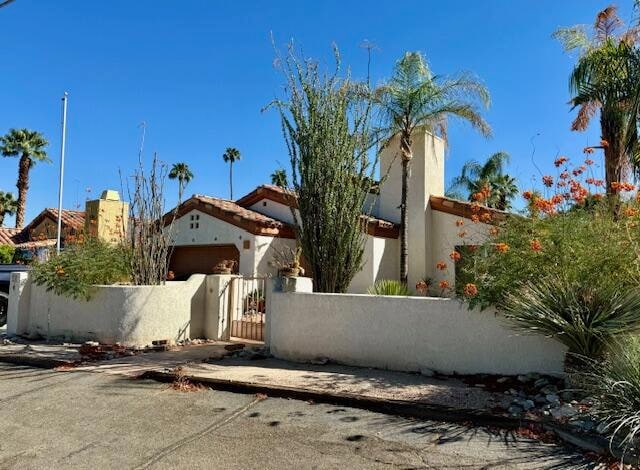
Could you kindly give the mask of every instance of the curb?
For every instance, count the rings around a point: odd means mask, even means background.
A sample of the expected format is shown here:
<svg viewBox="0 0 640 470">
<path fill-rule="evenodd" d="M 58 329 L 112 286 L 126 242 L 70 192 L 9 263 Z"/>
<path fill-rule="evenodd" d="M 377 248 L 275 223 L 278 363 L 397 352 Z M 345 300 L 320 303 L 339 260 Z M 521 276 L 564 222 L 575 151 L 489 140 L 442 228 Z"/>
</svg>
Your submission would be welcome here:
<svg viewBox="0 0 640 470">
<path fill-rule="evenodd" d="M 399 400 L 391 400 L 345 393 L 331 393 L 274 385 L 266 385 L 254 383 L 187 375 L 183 377 L 194 383 L 202 384 L 216 390 L 247 394 L 264 394 L 270 397 L 285 398 L 344 406 L 401 417 L 456 423 L 515 430 L 524 426 L 539 426 L 545 431 L 552 431 L 563 442 L 588 452 L 594 452 L 601 455 L 610 455 L 608 443 L 605 437 L 593 435 L 583 436 L 573 433 L 569 427 L 554 423 L 546 423 L 529 419 L 500 416 L 478 410 L 453 408 L 443 405 L 432 405 Z M 143 373 L 136 378 L 149 379 L 165 383 L 173 382 L 176 378 L 176 373 L 150 370 Z"/>
<path fill-rule="evenodd" d="M 269 385 L 190 375 L 182 376 L 193 383 L 200 383 L 216 390 L 248 394 L 264 394 L 270 397 L 285 398 L 351 407 L 391 415 L 404 417 L 458 423 L 471 424 L 488 427 L 496 427 L 510 430 L 514 430 L 527 425 L 540 426 L 546 431 L 554 431 L 561 439 L 574 445 L 583 439 L 570 439 L 562 436 L 567 435 L 574 437 L 565 427 L 555 424 L 549 424 L 525 418 L 519 418 L 504 416 L 500 416 L 479 410 L 452 408 L 445 405 L 434 405 L 401 400 L 385 399 L 345 393 L 332 393 L 275 385 Z M 175 373 L 150 370 L 141 374 L 138 379 L 149 379 L 166 383 L 172 382 L 177 378 Z M 606 446 L 602 447 L 592 443 L 586 450 L 593 451 L 599 450 L 606 453 Z"/>
<path fill-rule="evenodd" d="M 5 363 L 17 365 L 21 365 L 45 369 L 52 369 L 63 366 L 71 366 L 76 365 L 75 361 L 50 358 L 30 355 L 10 354 L 0 354 L 0 363 Z"/>
</svg>

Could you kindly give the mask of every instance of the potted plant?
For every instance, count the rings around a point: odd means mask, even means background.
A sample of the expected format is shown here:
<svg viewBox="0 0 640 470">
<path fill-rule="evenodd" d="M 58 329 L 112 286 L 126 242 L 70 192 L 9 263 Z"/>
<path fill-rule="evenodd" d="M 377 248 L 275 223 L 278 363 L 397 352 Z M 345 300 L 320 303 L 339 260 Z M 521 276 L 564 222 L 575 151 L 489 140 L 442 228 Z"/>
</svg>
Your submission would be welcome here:
<svg viewBox="0 0 640 470">
<path fill-rule="evenodd" d="M 236 260 L 223 260 L 215 265 L 212 270 L 214 274 L 231 274 L 236 264 Z"/>
</svg>

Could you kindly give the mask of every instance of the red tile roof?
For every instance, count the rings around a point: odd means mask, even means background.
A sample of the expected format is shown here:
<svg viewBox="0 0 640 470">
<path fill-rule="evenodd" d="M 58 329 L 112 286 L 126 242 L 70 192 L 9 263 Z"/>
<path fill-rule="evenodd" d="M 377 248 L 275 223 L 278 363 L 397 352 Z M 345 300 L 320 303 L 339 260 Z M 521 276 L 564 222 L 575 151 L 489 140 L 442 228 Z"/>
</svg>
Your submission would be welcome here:
<svg viewBox="0 0 640 470">
<path fill-rule="evenodd" d="M 505 219 L 508 215 L 513 215 L 508 212 L 482 206 L 468 202 L 445 197 L 430 195 L 430 204 L 432 209 L 438 211 L 461 217 L 470 219 L 474 214 L 478 216 L 487 213 L 491 215 L 491 223 L 494 224 Z"/>
<path fill-rule="evenodd" d="M 266 235 L 287 238 L 295 238 L 293 227 L 283 222 L 245 208 L 229 200 L 200 195 L 195 195 L 176 208 L 175 217 L 178 218 L 193 210 L 197 210 L 244 229 L 251 233 L 258 235 Z M 172 216 L 175 212 L 171 211 L 164 216 L 164 222 L 166 226 L 171 222 Z"/>
<path fill-rule="evenodd" d="M 46 218 L 48 218 L 57 224 L 58 210 L 54 208 L 46 208 L 25 227 L 23 229 L 5 228 L 0 227 L 0 245 L 6 244 L 14 246 L 31 242 L 29 232 L 36 227 Z M 69 228 L 78 231 L 84 228 L 85 213 L 81 211 L 63 209 L 62 214 L 62 222 L 63 228 Z"/>
<path fill-rule="evenodd" d="M 4 227 L 0 227 L 0 245 L 12 245 L 12 246 L 16 244 L 16 236 L 20 234 L 23 231 L 20 229 Z"/>
<path fill-rule="evenodd" d="M 254 190 L 236 201 L 237 205 L 247 208 L 264 199 L 267 199 L 291 207 L 297 207 L 297 198 L 295 194 L 292 190 L 284 189 L 278 186 L 266 184 L 258 187 Z M 388 238 L 397 238 L 399 235 L 399 225 L 393 223 L 376 217 L 363 215 L 362 218 L 367 220 L 367 233 L 374 236 L 378 236 Z"/>
</svg>

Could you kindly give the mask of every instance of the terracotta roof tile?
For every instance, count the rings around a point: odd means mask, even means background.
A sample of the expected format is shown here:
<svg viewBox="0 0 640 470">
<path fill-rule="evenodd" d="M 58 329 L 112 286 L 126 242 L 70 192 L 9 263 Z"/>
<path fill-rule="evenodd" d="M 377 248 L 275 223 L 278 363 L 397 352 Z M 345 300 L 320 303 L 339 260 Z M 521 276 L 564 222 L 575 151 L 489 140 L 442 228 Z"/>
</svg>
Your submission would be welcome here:
<svg viewBox="0 0 640 470">
<path fill-rule="evenodd" d="M 288 238 L 294 238 L 294 233 L 293 228 L 289 225 L 283 222 L 243 207 L 230 200 L 217 198 L 201 195 L 195 195 L 177 207 L 176 217 L 178 218 L 193 210 L 198 210 L 244 229 L 254 234 L 263 235 L 278 236 Z M 165 225 L 170 224 L 173 211 L 168 213 L 164 217 Z"/>
<path fill-rule="evenodd" d="M 0 245 L 10 245 L 12 246 L 16 244 L 16 237 L 20 234 L 22 230 L 20 229 L 4 227 L 0 227 Z"/>
</svg>

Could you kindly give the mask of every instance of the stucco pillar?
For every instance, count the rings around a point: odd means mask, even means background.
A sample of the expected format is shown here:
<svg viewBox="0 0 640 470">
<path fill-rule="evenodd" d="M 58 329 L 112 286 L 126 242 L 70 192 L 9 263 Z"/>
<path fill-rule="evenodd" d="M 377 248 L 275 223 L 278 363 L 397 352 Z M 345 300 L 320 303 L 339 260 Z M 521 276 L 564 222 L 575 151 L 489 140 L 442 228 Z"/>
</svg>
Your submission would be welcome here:
<svg viewBox="0 0 640 470">
<path fill-rule="evenodd" d="M 10 281 L 9 299 L 7 317 L 7 332 L 8 336 L 25 334 L 28 332 L 30 303 L 31 283 L 28 272 L 12 272 Z"/>
<path fill-rule="evenodd" d="M 277 277 L 267 279 L 265 290 L 265 300 L 266 306 L 264 338 L 265 347 L 270 347 L 271 339 L 270 335 L 271 331 L 271 322 L 273 315 L 277 315 L 277 312 L 272 309 L 272 299 L 274 295 L 280 295 L 286 293 L 313 293 L 313 282 L 311 278 L 305 277 Z"/>
<path fill-rule="evenodd" d="M 207 275 L 206 283 L 205 311 L 203 329 L 204 335 L 207 339 L 222 340 L 227 340 L 230 336 L 230 313 L 234 307 L 233 303 L 236 297 L 234 294 L 235 284 L 232 280 L 240 276 L 226 275 Z"/>
</svg>

